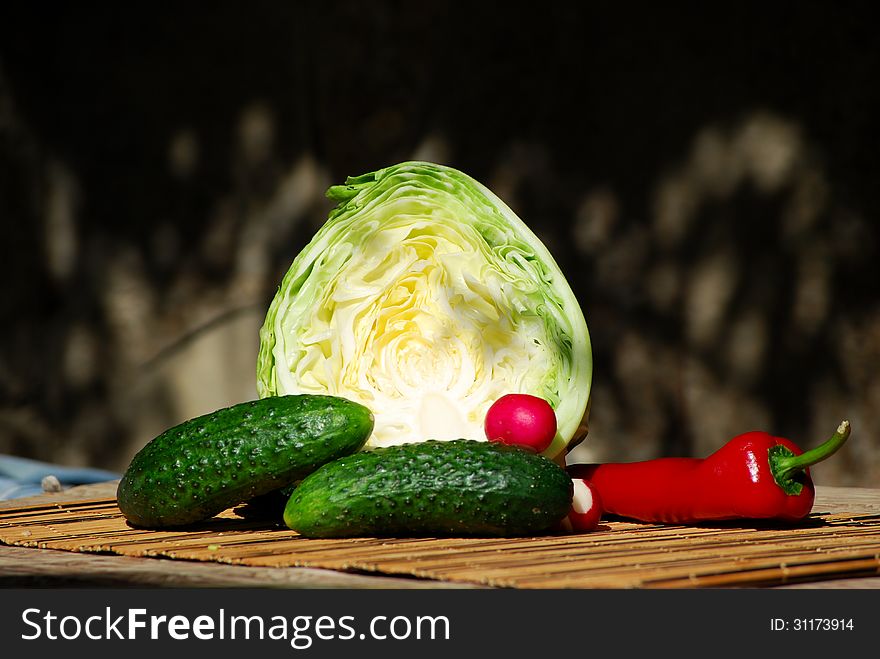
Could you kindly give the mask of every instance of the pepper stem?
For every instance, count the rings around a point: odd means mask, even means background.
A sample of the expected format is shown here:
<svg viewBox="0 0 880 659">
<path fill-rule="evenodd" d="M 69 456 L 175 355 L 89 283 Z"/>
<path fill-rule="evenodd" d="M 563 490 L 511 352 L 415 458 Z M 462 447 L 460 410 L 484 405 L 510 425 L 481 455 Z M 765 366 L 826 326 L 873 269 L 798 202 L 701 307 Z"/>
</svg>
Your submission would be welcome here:
<svg viewBox="0 0 880 659">
<path fill-rule="evenodd" d="M 777 456 L 773 463 L 774 476 L 778 482 L 790 481 L 798 473 L 815 464 L 828 458 L 842 446 L 850 435 L 850 422 L 845 420 L 841 422 L 834 434 L 822 444 L 799 455 L 790 454 Z"/>
</svg>

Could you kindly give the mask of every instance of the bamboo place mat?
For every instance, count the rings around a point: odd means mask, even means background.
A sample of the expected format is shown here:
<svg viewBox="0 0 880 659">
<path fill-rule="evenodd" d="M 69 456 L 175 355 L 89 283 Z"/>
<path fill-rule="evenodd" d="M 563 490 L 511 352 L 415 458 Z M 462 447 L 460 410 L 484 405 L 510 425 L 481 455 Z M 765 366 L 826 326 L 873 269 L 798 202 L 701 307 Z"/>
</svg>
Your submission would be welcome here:
<svg viewBox="0 0 880 659">
<path fill-rule="evenodd" d="M 36 505 L 0 510 L 0 543 L 35 548 L 269 567 L 307 567 L 433 579 L 447 582 L 518 588 L 675 588 L 767 586 L 880 573 L 880 514 L 815 513 L 798 526 L 723 525 L 675 526 L 609 521 L 590 533 L 521 538 L 380 539 L 368 538 L 330 540 L 306 539 L 272 521 L 242 518 L 232 508 L 211 520 L 185 530 L 153 531 L 132 528 L 123 518 L 114 499 L 101 498 L 75 502 Z"/>
</svg>

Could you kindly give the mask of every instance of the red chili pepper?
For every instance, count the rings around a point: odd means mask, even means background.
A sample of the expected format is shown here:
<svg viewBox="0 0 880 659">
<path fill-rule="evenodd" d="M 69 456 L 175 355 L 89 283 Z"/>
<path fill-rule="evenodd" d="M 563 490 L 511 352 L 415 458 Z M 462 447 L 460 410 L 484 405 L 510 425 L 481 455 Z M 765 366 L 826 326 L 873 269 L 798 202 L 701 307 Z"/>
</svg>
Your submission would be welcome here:
<svg viewBox="0 0 880 659">
<path fill-rule="evenodd" d="M 640 521 L 683 524 L 714 520 L 747 519 L 801 520 L 810 513 L 816 495 L 808 468 L 830 456 L 841 447 L 850 434 L 850 423 L 844 420 L 831 438 L 816 448 L 804 452 L 789 440 L 772 436 L 764 432 L 749 432 L 735 437 L 706 459 L 669 457 L 631 463 L 573 464 L 568 467 L 571 477 L 587 479 L 597 487 L 606 512 Z"/>
</svg>

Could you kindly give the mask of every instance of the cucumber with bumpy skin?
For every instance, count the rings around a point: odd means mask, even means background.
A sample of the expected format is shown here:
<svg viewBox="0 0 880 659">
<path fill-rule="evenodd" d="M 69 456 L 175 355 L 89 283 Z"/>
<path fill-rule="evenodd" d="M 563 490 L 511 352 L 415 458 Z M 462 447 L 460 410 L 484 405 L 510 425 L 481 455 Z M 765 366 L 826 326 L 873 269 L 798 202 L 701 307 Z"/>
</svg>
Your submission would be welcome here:
<svg viewBox="0 0 880 659">
<path fill-rule="evenodd" d="M 517 447 L 473 440 L 432 441 L 366 450 L 328 463 L 304 479 L 293 492 L 284 510 L 284 521 L 288 527 L 307 537 L 398 536 L 517 536 L 542 533 L 552 528 L 568 514 L 572 499 L 572 481 L 563 468 L 548 459 Z"/>
<path fill-rule="evenodd" d="M 374 421 L 372 413 L 364 406 L 342 398 L 322 395 L 292 395 L 266 398 L 239 404 L 187 421 L 166 431 L 147 444 L 133 459 L 118 486 L 117 499 L 120 510 L 132 525 L 149 528 L 181 526 L 207 519 L 234 505 L 289 485 L 303 478 L 327 462 L 360 450 L 372 432 Z"/>
</svg>

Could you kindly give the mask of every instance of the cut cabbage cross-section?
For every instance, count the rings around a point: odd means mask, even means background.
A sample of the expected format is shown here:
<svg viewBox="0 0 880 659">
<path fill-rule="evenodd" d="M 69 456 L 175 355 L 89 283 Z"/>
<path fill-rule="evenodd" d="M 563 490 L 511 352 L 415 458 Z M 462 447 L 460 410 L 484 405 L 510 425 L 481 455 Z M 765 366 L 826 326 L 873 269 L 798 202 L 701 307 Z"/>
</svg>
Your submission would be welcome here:
<svg viewBox="0 0 880 659">
<path fill-rule="evenodd" d="M 589 336 L 583 313 L 567 281 L 545 246 L 495 194 L 472 178 L 452 168 L 423 162 L 407 162 L 356 177 L 329 189 L 327 195 L 338 204 L 323 227 L 294 260 L 270 306 L 262 330 L 257 376 L 259 396 L 307 393 L 338 395 L 368 406 L 375 415 L 375 428 L 367 446 L 384 446 L 435 439 L 485 439 L 483 427 L 486 412 L 493 402 L 507 393 L 527 393 L 547 399 L 557 415 L 558 433 L 544 454 L 553 458 L 564 454 L 567 446 L 582 435 L 591 385 L 592 360 Z"/>
</svg>

